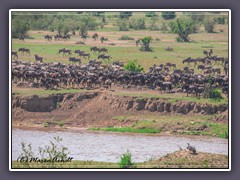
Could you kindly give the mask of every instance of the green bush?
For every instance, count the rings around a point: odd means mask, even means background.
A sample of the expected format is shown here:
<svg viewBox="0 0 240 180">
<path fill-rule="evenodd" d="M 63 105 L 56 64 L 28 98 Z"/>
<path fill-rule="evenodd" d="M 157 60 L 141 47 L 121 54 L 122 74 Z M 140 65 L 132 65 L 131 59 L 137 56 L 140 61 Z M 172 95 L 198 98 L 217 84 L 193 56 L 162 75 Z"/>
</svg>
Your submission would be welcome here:
<svg viewBox="0 0 240 180">
<path fill-rule="evenodd" d="M 215 32 L 214 31 L 215 25 L 215 21 L 212 19 L 206 19 L 204 23 L 204 27 L 206 32 L 211 33 Z"/>
<path fill-rule="evenodd" d="M 140 18 L 136 19 L 137 18 L 131 18 L 129 22 L 129 27 L 132 29 L 138 30 L 141 29 L 146 29 L 145 19 L 144 18 Z"/>
<path fill-rule="evenodd" d="M 142 72 L 144 69 L 142 66 L 137 64 L 136 60 L 131 60 L 133 61 L 129 61 L 124 67 L 124 69 L 129 71 L 136 72 Z"/>
<path fill-rule="evenodd" d="M 145 15 L 147 17 L 157 17 L 158 15 L 157 16 L 156 12 L 146 12 Z"/>
<path fill-rule="evenodd" d="M 177 34 L 178 34 L 177 41 L 178 42 L 190 42 L 190 40 L 189 35 L 196 32 L 197 28 L 197 26 L 196 22 L 195 22 L 189 18 L 177 18 L 177 19 L 172 21 L 169 23 L 170 31 L 171 32 Z"/>
<path fill-rule="evenodd" d="M 132 16 L 132 12 L 120 12 L 120 15 L 119 16 L 121 19 L 128 18 L 131 16 Z"/>
<path fill-rule="evenodd" d="M 120 37 L 119 40 L 134 40 L 134 38 L 128 36 L 128 35 L 124 35 Z"/>
<path fill-rule="evenodd" d="M 166 11 L 161 13 L 163 14 L 161 15 L 164 20 L 174 19 L 176 16 L 175 12 Z"/>
<path fill-rule="evenodd" d="M 216 89 L 213 89 L 210 95 L 210 98 L 217 99 L 222 99 L 223 98 L 220 91 L 219 90 L 215 88 Z"/>
<path fill-rule="evenodd" d="M 225 17 L 223 16 L 219 16 L 215 18 L 214 19 L 217 24 L 225 24 Z"/>
<path fill-rule="evenodd" d="M 127 150 L 127 152 L 122 155 L 119 163 L 118 163 L 120 168 L 129 168 L 133 167 L 132 156 L 129 150 Z"/>
<path fill-rule="evenodd" d="M 160 30 L 158 20 L 160 19 L 157 17 L 152 17 L 150 20 L 149 25 L 148 26 L 149 30 L 153 31 L 157 31 Z"/>
<path fill-rule="evenodd" d="M 129 25 L 128 21 L 120 19 L 117 21 L 117 26 L 119 27 L 119 31 L 128 31 L 129 29 Z"/>
<path fill-rule="evenodd" d="M 151 49 L 150 44 L 152 41 L 153 40 L 151 36 L 147 36 L 149 37 L 145 37 L 141 39 L 140 44 L 141 42 L 141 46 L 140 50 L 143 51 L 152 51 L 152 47 Z"/>
</svg>

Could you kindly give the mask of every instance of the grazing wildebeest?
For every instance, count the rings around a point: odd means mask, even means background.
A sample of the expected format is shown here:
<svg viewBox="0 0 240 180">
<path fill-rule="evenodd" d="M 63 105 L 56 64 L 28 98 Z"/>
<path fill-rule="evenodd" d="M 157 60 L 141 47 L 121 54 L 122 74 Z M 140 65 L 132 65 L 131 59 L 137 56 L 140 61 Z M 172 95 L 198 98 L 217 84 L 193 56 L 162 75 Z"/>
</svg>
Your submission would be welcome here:
<svg viewBox="0 0 240 180">
<path fill-rule="evenodd" d="M 85 57 L 83 58 L 88 57 L 88 60 L 90 58 L 90 54 L 86 53 L 84 51 L 82 52 L 78 55 Z"/>
<path fill-rule="evenodd" d="M 159 81 L 157 85 L 160 87 L 160 91 L 164 91 L 164 93 L 167 89 L 169 93 L 170 91 L 171 93 L 173 86 L 171 82 L 167 82 Z"/>
<path fill-rule="evenodd" d="M 98 34 L 96 33 L 95 32 L 92 36 L 92 38 L 96 41 L 98 38 Z"/>
<path fill-rule="evenodd" d="M 140 43 L 141 39 L 138 39 L 135 41 L 137 48 L 139 43 Z"/>
<path fill-rule="evenodd" d="M 52 36 L 48 35 L 46 35 L 45 34 L 44 39 L 48 39 L 46 40 L 50 41 L 52 40 Z"/>
<path fill-rule="evenodd" d="M 111 91 L 112 80 L 108 79 L 104 82 L 104 86 L 106 89 L 110 89 Z"/>
<path fill-rule="evenodd" d="M 108 50 L 105 48 L 99 48 L 99 54 L 100 52 L 104 52 L 108 53 Z"/>
<path fill-rule="evenodd" d="M 102 44 L 104 42 L 102 41 L 107 41 L 108 39 L 109 38 L 101 37 L 100 40 Z"/>
<path fill-rule="evenodd" d="M 81 63 L 81 59 L 79 58 L 71 57 L 70 56 L 69 61 L 74 62 L 79 62 L 79 65 Z"/>
<path fill-rule="evenodd" d="M 91 47 L 90 50 L 91 52 L 95 53 L 100 50 L 99 49 L 99 47 L 98 49 L 95 45 L 94 47 Z"/>
<path fill-rule="evenodd" d="M 24 36 L 19 36 L 19 40 L 24 41 L 25 40 Z"/>
<path fill-rule="evenodd" d="M 207 57 L 209 53 L 207 52 L 209 51 L 205 51 L 204 49 L 203 54 L 207 56 L 205 57 Z"/>
<path fill-rule="evenodd" d="M 190 64 L 191 63 L 196 61 L 190 57 L 188 57 L 188 58 L 183 60 L 182 63 L 185 64 L 183 63 L 188 63 L 189 66 Z"/>
<path fill-rule="evenodd" d="M 81 37 L 85 42 L 86 40 L 89 36 L 86 34 L 82 34 Z"/>
<path fill-rule="evenodd" d="M 213 49 L 210 49 L 209 53 L 208 54 L 209 58 L 213 53 Z"/>
<path fill-rule="evenodd" d="M 67 40 L 70 39 L 70 35 L 67 34 L 62 37 L 63 40 Z"/>
<path fill-rule="evenodd" d="M 219 68 L 212 68 L 212 72 L 213 71 L 215 75 L 216 72 L 219 76 L 221 73 L 221 69 Z"/>
<path fill-rule="evenodd" d="M 62 37 L 63 36 L 58 34 L 54 36 L 55 41 L 56 40 L 60 40 Z"/>
<path fill-rule="evenodd" d="M 41 57 L 35 54 L 34 57 L 35 55 L 35 61 L 37 62 L 40 61 L 38 62 L 43 62 L 43 57 Z"/>
<path fill-rule="evenodd" d="M 18 60 L 18 55 L 16 51 L 12 51 L 11 55 L 13 56 L 13 59 L 17 58 Z"/>
<path fill-rule="evenodd" d="M 24 54 L 25 53 L 30 55 L 30 49 L 26 48 L 19 48 L 18 51 L 22 53 L 20 54 Z"/>
<path fill-rule="evenodd" d="M 62 48 L 64 49 L 59 49 L 59 53 L 63 53 L 64 56 L 66 52 L 67 53 L 70 54 L 68 55 L 72 54 L 70 49 Z"/>
<path fill-rule="evenodd" d="M 106 59 L 110 60 L 110 58 L 113 58 L 111 56 L 103 54 L 102 54 L 98 56 L 98 59 Z"/>
</svg>

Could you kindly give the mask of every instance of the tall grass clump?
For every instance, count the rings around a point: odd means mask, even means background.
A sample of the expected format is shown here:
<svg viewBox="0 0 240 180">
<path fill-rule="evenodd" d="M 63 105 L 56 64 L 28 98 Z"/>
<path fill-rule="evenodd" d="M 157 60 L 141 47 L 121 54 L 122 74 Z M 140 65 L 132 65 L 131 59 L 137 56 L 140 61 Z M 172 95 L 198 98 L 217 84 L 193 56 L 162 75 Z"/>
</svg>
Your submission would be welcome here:
<svg viewBox="0 0 240 180">
<path fill-rule="evenodd" d="M 132 156 L 129 150 L 127 150 L 127 152 L 123 154 L 122 155 L 119 163 L 118 163 L 120 168 L 132 168 L 133 167 Z"/>
</svg>

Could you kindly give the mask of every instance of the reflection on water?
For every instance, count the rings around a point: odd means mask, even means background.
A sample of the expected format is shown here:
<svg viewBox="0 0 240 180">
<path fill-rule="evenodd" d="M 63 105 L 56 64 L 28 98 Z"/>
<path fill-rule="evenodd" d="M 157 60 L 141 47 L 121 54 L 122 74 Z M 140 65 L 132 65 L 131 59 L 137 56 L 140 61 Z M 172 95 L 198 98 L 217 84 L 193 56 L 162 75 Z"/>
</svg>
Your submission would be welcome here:
<svg viewBox="0 0 240 180">
<path fill-rule="evenodd" d="M 43 147 L 50 144 L 49 141 L 58 136 L 64 139 L 61 143 L 70 150 L 70 156 L 74 158 L 73 160 L 87 160 L 111 162 L 118 162 L 121 154 L 125 153 L 128 149 L 132 154 L 133 162 L 142 162 L 150 159 L 150 158 L 163 156 L 169 153 L 179 150 L 178 145 L 185 149 L 188 143 L 196 147 L 197 151 L 198 151 L 228 155 L 228 141 L 223 139 L 203 137 L 193 138 L 192 139 L 184 137 L 174 136 L 158 136 L 134 135 L 115 133 L 104 133 L 84 131 L 73 132 L 65 131 L 51 131 L 49 132 L 39 131 L 12 129 L 12 160 L 16 160 L 21 152 L 21 142 L 30 143 L 32 144 L 32 149 L 37 157 L 38 147 Z"/>
</svg>

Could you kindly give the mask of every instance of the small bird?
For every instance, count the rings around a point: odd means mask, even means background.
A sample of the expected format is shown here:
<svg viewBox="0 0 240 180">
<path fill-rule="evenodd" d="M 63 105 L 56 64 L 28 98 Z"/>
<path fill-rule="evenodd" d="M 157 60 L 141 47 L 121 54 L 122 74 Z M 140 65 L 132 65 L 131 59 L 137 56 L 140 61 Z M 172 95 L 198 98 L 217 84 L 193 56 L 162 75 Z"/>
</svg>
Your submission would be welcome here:
<svg viewBox="0 0 240 180">
<path fill-rule="evenodd" d="M 192 154 L 196 154 L 196 149 L 193 145 L 192 147 L 188 142 L 187 145 L 188 143 L 187 149 L 192 152 L 194 153 Z"/>
</svg>

